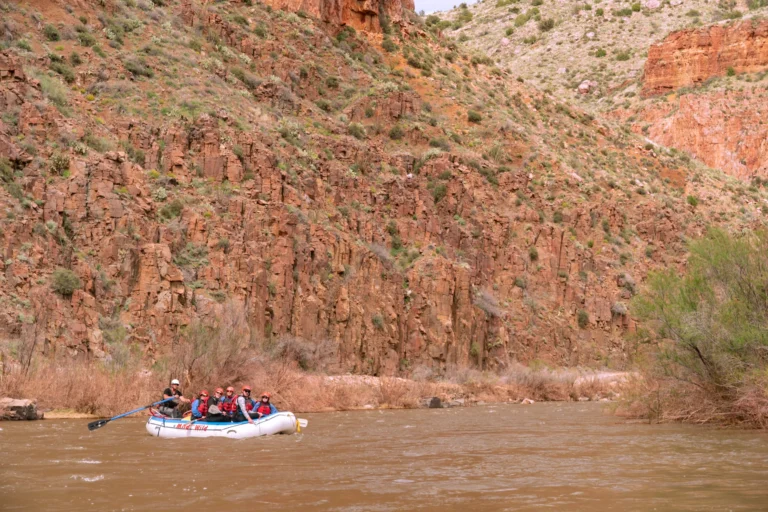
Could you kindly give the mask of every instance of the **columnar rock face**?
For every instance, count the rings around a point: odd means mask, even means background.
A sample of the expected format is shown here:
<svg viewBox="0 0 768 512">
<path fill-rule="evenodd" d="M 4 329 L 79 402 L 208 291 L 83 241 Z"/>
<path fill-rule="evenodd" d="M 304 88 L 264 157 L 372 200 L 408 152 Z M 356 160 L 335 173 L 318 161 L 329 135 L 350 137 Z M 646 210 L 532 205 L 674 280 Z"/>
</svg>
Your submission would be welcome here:
<svg viewBox="0 0 768 512">
<path fill-rule="evenodd" d="M 386 16 L 390 21 L 397 22 L 403 19 L 407 10 L 414 10 L 413 0 L 266 0 L 265 3 L 275 8 L 297 12 L 302 11 L 331 24 L 342 26 L 350 26 L 356 29 L 371 32 L 381 32 L 382 17 Z"/>
<path fill-rule="evenodd" d="M 711 77 L 725 75 L 731 67 L 736 73 L 760 71 L 768 67 L 768 20 L 751 20 L 728 26 L 717 25 L 693 30 L 685 30 L 673 33 L 661 42 L 650 47 L 644 73 L 643 94 L 648 95 L 666 93 L 681 87 L 696 85 Z"/>
</svg>

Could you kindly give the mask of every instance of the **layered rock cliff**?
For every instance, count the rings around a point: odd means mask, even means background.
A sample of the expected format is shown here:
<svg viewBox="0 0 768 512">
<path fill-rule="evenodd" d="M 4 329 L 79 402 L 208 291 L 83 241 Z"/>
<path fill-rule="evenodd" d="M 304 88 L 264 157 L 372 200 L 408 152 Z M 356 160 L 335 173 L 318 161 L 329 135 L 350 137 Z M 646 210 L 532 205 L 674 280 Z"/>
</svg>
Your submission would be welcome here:
<svg viewBox="0 0 768 512">
<path fill-rule="evenodd" d="M 725 75 L 730 71 L 737 73 L 760 71 L 768 67 L 768 20 L 754 19 L 730 25 L 717 25 L 675 32 L 671 34 L 662 41 L 650 47 L 644 71 L 642 92 L 646 95 L 661 94 L 682 87 L 697 85 L 712 77 Z"/>
<path fill-rule="evenodd" d="M 700 235 L 707 226 L 700 209 L 709 208 L 728 213 L 719 222 L 739 227 L 753 222 L 761 207 L 751 196 L 735 202 L 721 193 L 724 185 L 673 154 L 659 153 L 613 127 L 520 84 L 492 66 L 477 64 L 438 38 L 398 36 L 390 53 L 332 27 L 255 6 L 166 2 L 166 7 L 131 8 L 120 2 L 103 11 L 87 6 L 76 12 L 49 5 L 50 29 L 18 8 L 9 13 L 16 42 L 0 54 L 0 139 L 2 262 L 0 326 L 8 339 L 34 352 L 117 359 L 129 346 L 155 362 L 187 343 L 192 326 L 221 324 L 233 308 L 245 315 L 247 340 L 273 345 L 289 335 L 330 354 L 330 370 L 380 374 L 406 373 L 419 366 L 441 373 L 451 366 L 502 367 L 514 361 L 562 364 L 621 364 L 630 354 L 624 336 L 634 326 L 627 305 L 649 269 L 684 264 L 684 238 Z M 685 201 L 686 194 L 700 198 L 699 211 Z"/>
</svg>

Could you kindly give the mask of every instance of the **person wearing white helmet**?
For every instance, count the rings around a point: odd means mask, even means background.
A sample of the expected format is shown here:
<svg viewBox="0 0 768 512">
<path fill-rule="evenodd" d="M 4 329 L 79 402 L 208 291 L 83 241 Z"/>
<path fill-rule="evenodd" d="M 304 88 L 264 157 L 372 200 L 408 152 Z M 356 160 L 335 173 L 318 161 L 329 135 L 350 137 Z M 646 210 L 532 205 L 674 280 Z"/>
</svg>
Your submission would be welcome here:
<svg viewBox="0 0 768 512">
<path fill-rule="evenodd" d="M 163 391 L 163 399 L 174 398 L 176 399 L 164 403 L 158 410 L 160 413 L 173 418 L 177 418 L 181 417 L 179 409 L 180 403 L 188 403 L 191 401 L 184 397 L 183 394 L 179 388 L 180 383 L 177 379 L 173 379 L 170 386 Z"/>
</svg>

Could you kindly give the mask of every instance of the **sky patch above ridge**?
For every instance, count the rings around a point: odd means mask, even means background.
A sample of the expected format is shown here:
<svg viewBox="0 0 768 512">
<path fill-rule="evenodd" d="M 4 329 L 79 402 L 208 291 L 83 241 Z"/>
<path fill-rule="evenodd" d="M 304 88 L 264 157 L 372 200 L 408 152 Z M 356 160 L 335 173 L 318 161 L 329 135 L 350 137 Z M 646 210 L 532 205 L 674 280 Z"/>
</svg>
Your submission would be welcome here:
<svg viewBox="0 0 768 512">
<path fill-rule="evenodd" d="M 416 12 L 423 11 L 427 13 L 438 11 L 447 11 L 459 5 L 463 1 L 451 0 L 415 0 L 415 8 Z M 467 4 L 475 3 L 475 0 L 466 1 Z"/>
</svg>

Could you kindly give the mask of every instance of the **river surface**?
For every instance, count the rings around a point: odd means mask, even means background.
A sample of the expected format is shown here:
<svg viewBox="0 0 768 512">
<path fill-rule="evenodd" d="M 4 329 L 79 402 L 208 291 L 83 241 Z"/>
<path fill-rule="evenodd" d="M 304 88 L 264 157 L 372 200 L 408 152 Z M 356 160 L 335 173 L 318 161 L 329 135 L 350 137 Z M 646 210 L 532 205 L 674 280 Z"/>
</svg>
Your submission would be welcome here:
<svg viewBox="0 0 768 512">
<path fill-rule="evenodd" d="M 724 430 L 697 426 L 629 424 L 603 412 L 600 403 L 548 403 L 531 405 L 502 405 L 437 410 L 367 411 L 299 415 L 310 421 L 301 434 L 236 441 L 229 439 L 159 439 L 147 435 L 142 419 L 121 419 L 89 433 L 86 420 L 54 420 L 24 423 L 0 423 L 0 511 L 166 510 L 178 506 L 185 510 L 332 511 L 452 510 L 473 511 L 703 511 L 768 510 L 768 435 L 759 432 Z"/>
</svg>

